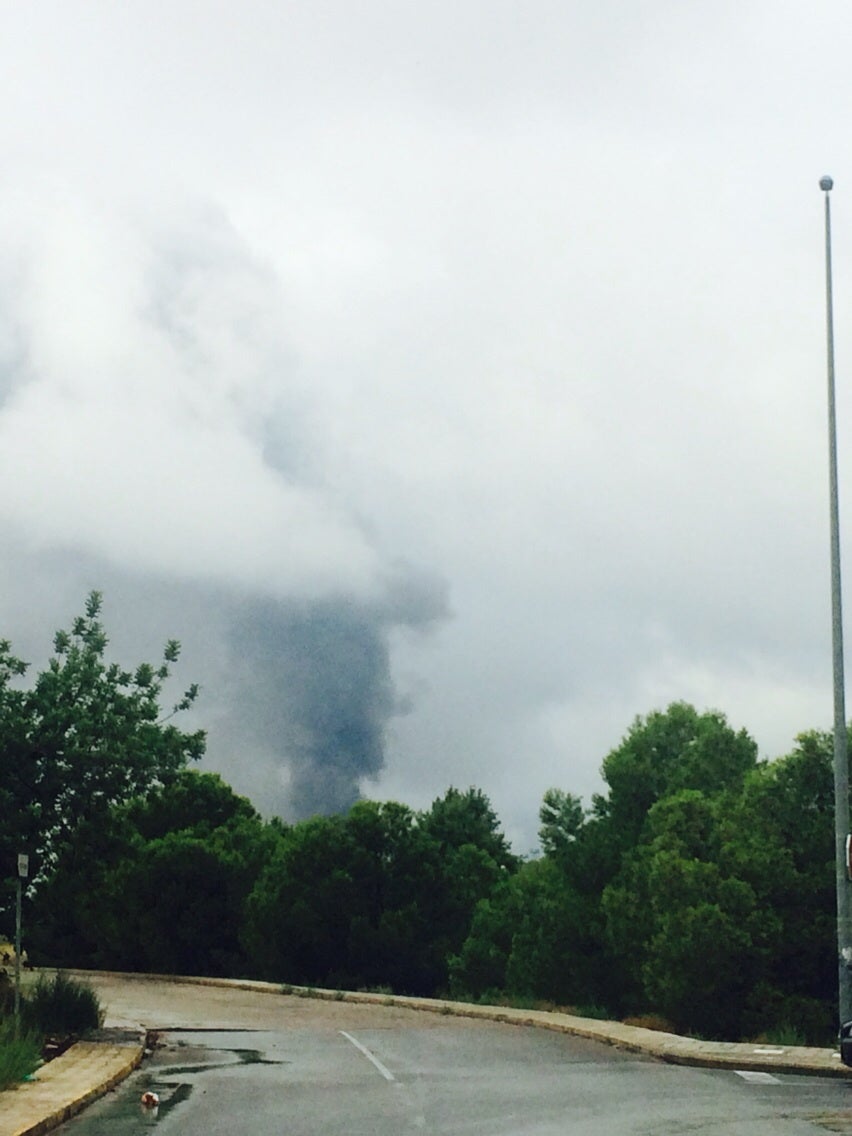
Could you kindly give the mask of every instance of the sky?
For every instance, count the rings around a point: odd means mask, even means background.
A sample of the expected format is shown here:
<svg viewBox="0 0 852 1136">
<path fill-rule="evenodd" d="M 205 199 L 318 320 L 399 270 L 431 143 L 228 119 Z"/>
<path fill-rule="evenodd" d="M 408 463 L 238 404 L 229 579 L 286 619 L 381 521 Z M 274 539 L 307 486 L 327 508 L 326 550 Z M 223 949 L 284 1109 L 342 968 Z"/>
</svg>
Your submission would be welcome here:
<svg viewBox="0 0 852 1136">
<path fill-rule="evenodd" d="M 852 148 L 852 8 L 838 0 L 598 0 L 302 0 L 59 2 L 0 3 L 0 154 L 0 634 L 37 667 L 92 588 L 103 590 L 111 649 L 124 664 L 155 658 L 169 637 L 183 643 L 176 681 L 203 688 L 189 725 L 209 730 L 205 762 L 267 814 L 293 818 L 347 807 L 359 793 L 425 808 L 451 785 L 483 789 L 519 852 L 534 849 L 542 793 L 555 785 L 589 800 L 603 789 L 599 765 L 636 719 L 679 699 L 722 712 L 770 758 L 789 752 L 799 731 L 832 725 L 822 174 L 831 174 L 843 562 L 852 566 Z"/>
</svg>

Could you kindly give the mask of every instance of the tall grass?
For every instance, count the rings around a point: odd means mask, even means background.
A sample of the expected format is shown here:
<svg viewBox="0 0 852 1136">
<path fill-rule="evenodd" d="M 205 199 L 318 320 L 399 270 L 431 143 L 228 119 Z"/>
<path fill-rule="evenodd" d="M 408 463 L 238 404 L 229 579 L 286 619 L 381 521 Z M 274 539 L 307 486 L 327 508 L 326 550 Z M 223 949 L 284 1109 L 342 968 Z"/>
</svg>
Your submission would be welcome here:
<svg viewBox="0 0 852 1136">
<path fill-rule="evenodd" d="M 764 1044 L 791 1047 L 804 1046 L 808 1045 L 808 1040 L 802 1030 L 795 1025 L 781 1024 L 765 1031 L 758 1037 L 757 1041 Z"/>
<path fill-rule="evenodd" d="M 97 994 L 89 985 L 71 978 L 59 970 L 52 978 L 41 974 L 22 1004 L 22 1018 L 28 1030 L 45 1035 L 66 1037 L 83 1035 L 98 1028 L 102 1022 L 102 1012 Z"/>
<path fill-rule="evenodd" d="M 9 1017 L 0 1019 L 0 1091 L 17 1084 L 37 1068 L 41 1060 L 41 1039 L 33 1033 L 24 1033 L 16 1039 L 14 1020 Z"/>
</svg>

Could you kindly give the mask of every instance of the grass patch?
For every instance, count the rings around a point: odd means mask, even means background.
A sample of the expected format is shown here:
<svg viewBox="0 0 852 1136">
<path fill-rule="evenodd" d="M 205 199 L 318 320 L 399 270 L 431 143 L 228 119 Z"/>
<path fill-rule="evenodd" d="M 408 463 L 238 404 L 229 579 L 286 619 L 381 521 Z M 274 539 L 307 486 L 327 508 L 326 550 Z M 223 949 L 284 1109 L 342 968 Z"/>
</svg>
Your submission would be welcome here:
<svg viewBox="0 0 852 1136">
<path fill-rule="evenodd" d="M 44 1035 L 67 1037 L 79 1037 L 100 1027 L 103 1017 L 98 996 L 89 984 L 70 978 L 60 970 L 52 978 L 41 974 L 22 1002 L 22 1019 L 27 1031 Z"/>
<path fill-rule="evenodd" d="M 787 1047 L 805 1046 L 809 1043 L 802 1031 L 796 1027 L 788 1024 L 784 1024 L 772 1028 L 762 1033 L 754 1039 L 757 1044 L 764 1044 Z"/>
<path fill-rule="evenodd" d="M 41 1062 L 41 1037 L 32 1033 L 26 1033 L 16 1038 L 13 1018 L 0 1018 L 0 1091 L 9 1088 L 21 1082 L 26 1077 L 34 1072 Z"/>
</svg>

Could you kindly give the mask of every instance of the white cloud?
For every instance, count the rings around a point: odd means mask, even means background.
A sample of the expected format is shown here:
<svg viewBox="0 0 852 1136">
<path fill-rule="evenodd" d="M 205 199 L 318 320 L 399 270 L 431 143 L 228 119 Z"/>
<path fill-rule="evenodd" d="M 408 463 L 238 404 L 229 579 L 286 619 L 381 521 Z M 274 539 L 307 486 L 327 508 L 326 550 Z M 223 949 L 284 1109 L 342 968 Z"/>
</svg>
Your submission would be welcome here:
<svg viewBox="0 0 852 1136">
<path fill-rule="evenodd" d="M 275 277 L 256 266 L 221 220 L 153 235 L 108 214 L 65 209 L 46 215 L 42 240 L 31 254 L 26 285 L 18 301 L 18 316 L 28 348 L 23 371 L 0 413 L 0 479 L 16 488 L 0 503 L 0 515 L 23 531 L 34 547 L 61 547 L 100 555 L 125 568 L 191 577 L 283 595 L 322 595 L 342 589 L 367 596 L 377 587 L 378 558 L 343 502 L 308 478 L 308 470 L 295 477 L 270 464 L 264 452 L 266 417 L 279 413 L 300 431 L 298 393 L 276 396 L 276 384 L 286 387 L 291 366 L 274 323 Z"/>
</svg>

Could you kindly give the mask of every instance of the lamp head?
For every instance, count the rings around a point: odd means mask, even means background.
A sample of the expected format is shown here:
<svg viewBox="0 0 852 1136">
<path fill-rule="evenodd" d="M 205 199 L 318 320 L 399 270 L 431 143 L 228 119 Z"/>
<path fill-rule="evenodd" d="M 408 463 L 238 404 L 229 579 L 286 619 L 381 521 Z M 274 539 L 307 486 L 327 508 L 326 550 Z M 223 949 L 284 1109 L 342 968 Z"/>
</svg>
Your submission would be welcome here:
<svg viewBox="0 0 852 1136">
<path fill-rule="evenodd" d="M 825 176 L 821 178 L 819 184 L 821 189 L 826 192 L 830 191 L 833 187 L 833 179 L 829 176 Z"/>
</svg>

